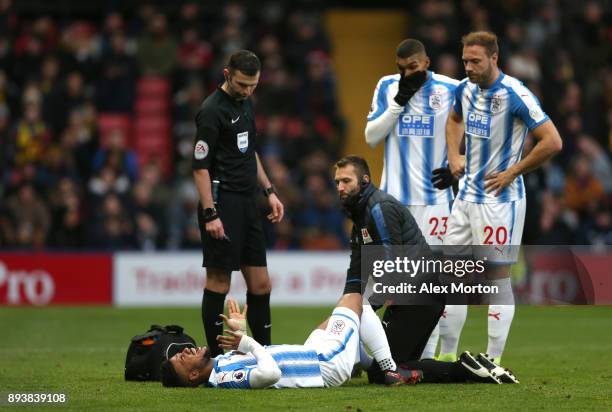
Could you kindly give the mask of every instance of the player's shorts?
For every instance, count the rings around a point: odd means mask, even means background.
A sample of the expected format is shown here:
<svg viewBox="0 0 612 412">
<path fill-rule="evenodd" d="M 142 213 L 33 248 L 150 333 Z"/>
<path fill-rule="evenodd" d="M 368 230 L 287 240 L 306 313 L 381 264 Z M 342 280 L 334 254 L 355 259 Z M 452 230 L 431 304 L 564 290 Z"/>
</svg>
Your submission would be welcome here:
<svg viewBox="0 0 612 412">
<path fill-rule="evenodd" d="M 198 220 L 203 246 L 203 267 L 223 269 L 230 271 L 239 270 L 241 266 L 267 266 L 266 258 L 265 239 L 255 194 L 243 194 L 224 191 L 220 191 L 216 208 L 223 225 L 227 239 L 214 239 L 206 232 L 202 208 L 198 207 Z"/>
<path fill-rule="evenodd" d="M 519 247 L 521 243 L 526 209 L 526 200 L 523 198 L 515 201 L 500 203 L 474 203 L 455 198 L 448 224 L 448 229 L 443 239 L 444 245 L 457 246 L 456 254 L 466 254 L 474 253 L 475 257 L 480 258 L 487 256 L 487 261 L 498 264 L 511 264 L 517 262 Z M 484 246 L 472 249 L 467 245 L 484 245 Z M 458 246 L 466 246 L 464 249 Z"/>
<path fill-rule="evenodd" d="M 430 245 L 443 245 L 443 238 L 447 231 L 448 227 L 448 220 L 450 215 L 452 203 L 441 203 L 443 204 L 431 205 L 409 205 L 408 208 L 418 225 L 426 241 Z"/>
<path fill-rule="evenodd" d="M 321 373 L 325 386 L 330 387 L 339 386 L 349 380 L 359 352 L 359 332 L 360 320 L 356 313 L 349 309 L 344 307 L 339 307 L 334 309 L 332 315 L 329 319 L 326 330 L 318 329 L 314 330 L 309 336 L 304 344 L 305 347 L 315 350 L 318 354 Z"/>
</svg>

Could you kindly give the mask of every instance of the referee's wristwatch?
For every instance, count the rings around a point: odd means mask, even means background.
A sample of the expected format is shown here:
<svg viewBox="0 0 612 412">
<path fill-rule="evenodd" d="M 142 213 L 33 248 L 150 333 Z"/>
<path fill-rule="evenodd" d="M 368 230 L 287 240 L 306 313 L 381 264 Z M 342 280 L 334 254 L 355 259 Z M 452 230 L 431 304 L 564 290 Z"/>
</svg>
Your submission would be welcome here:
<svg viewBox="0 0 612 412">
<path fill-rule="evenodd" d="M 272 184 L 271 186 L 265 189 L 263 189 L 263 193 L 265 197 L 269 197 L 272 193 L 277 194 L 277 192 L 274 186 Z"/>
<path fill-rule="evenodd" d="M 214 207 L 212 208 L 206 208 L 203 210 L 204 222 L 207 223 L 211 222 L 215 220 L 219 217 L 216 209 Z"/>
</svg>

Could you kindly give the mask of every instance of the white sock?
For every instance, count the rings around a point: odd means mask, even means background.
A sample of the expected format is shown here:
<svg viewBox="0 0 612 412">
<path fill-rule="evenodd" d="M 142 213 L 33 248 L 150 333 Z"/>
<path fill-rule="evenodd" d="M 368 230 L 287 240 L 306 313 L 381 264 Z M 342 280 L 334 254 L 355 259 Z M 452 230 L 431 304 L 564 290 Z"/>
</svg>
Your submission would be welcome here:
<svg viewBox="0 0 612 412">
<path fill-rule="evenodd" d="M 421 359 L 434 359 L 438 342 L 440 327 L 439 322 L 433 330 L 425 347 L 422 354 Z"/>
<path fill-rule="evenodd" d="M 488 318 L 488 340 L 487 353 L 494 358 L 500 358 L 503 352 L 515 312 L 515 307 L 513 303 L 506 305 L 489 305 Z M 491 280 L 491 285 L 495 285 L 499 286 L 499 294 L 503 302 L 509 302 L 514 303 L 514 301 L 510 278 Z"/>
<path fill-rule="evenodd" d="M 445 305 L 445 312 L 439 321 L 440 331 L 440 354 L 456 354 L 461 333 L 463 327 L 467 316 L 467 305 Z"/>
<path fill-rule="evenodd" d="M 392 358 L 390 349 L 384 329 L 380 320 L 370 305 L 364 305 L 361 317 L 360 334 L 360 339 L 369 350 L 374 358 L 380 366 L 383 371 L 396 369 L 396 364 Z"/>
<path fill-rule="evenodd" d="M 368 369 L 371 365 L 373 361 L 373 359 L 367 352 L 363 344 L 360 341 L 359 348 L 359 362 L 360 366 L 364 369 Z"/>
</svg>

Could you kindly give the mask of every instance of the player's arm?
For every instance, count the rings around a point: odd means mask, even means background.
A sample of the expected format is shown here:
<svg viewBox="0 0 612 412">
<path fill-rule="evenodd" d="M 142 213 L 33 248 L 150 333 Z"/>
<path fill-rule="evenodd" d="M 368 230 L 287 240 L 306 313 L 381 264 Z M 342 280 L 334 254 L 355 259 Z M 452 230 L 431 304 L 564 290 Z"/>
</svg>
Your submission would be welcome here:
<svg viewBox="0 0 612 412">
<path fill-rule="evenodd" d="M 407 103 L 412 97 L 421 87 L 427 79 L 427 71 L 416 71 L 407 76 L 402 75 L 398 83 L 398 91 L 389 104 L 387 100 L 386 92 L 379 90 L 382 82 L 380 80 L 375 91 L 371 108 L 365 133 L 366 137 L 366 141 L 371 147 L 375 147 L 379 142 L 387 136 L 396 123 L 403 110 Z"/>
<path fill-rule="evenodd" d="M 529 154 L 520 161 L 511 167 L 513 173 L 517 176 L 527 173 L 537 168 L 562 150 L 562 140 L 560 135 L 553 122 L 548 120 L 533 130 L 532 135 L 537 142 Z"/>
<path fill-rule="evenodd" d="M 257 165 L 257 178 L 259 185 L 263 188 L 268 200 L 269 205 L 271 209 L 271 213 L 266 217 L 273 223 L 278 223 L 283 219 L 284 213 L 284 207 L 282 203 L 279 199 L 264 169 L 258 154 L 255 153 Z"/>
<path fill-rule="evenodd" d="M 374 147 L 389 134 L 391 130 L 397 122 L 400 115 L 405 107 L 392 100 L 388 105 L 386 93 L 380 90 L 382 79 L 375 89 L 370 111 L 365 130 L 365 135 L 366 143 L 372 147 Z"/>
<path fill-rule="evenodd" d="M 504 171 L 493 173 L 485 177 L 485 190 L 488 192 L 495 192 L 495 196 L 499 195 L 505 187 L 506 187 L 519 176 L 536 169 L 556 154 L 562 150 L 562 140 L 555 126 L 551 120 L 547 120 L 532 130 L 532 135 L 537 142 L 529 154 L 520 161 Z"/>
<path fill-rule="evenodd" d="M 460 155 L 460 148 L 464 135 L 464 124 L 462 116 L 456 112 L 455 108 L 451 108 L 446 124 L 445 130 L 448 153 L 449 169 L 450 167 L 451 172 L 455 178 L 459 178 L 464 173 L 465 165 L 465 155 Z"/>
<path fill-rule="evenodd" d="M 279 381 L 281 377 L 281 371 L 273 357 L 256 341 L 251 337 L 234 332 L 226 330 L 227 335 L 217 337 L 221 347 L 228 349 L 237 350 L 244 353 L 251 353 L 255 358 L 257 362 L 257 367 L 252 369 L 248 372 L 249 386 L 254 389 L 268 387 Z"/>
<path fill-rule="evenodd" d="M 192 160 L 192 172 L 195 185 L 198 191 L 200 203 L 204 209 L 214 208 L 212 192 L 211 177 L 209 171 L 213 159 L 218 137 L 218 125 L 214 114 L 209 110 L 201 110 L 196 117 L 197 130 L 196 135 Z M 218 216 L 213 215 L 205 224 L 206 231 L 214 238 L 220 239 L 225 236 L 223 225 Z"/>
<path fill-rule="evenodd" d="M 401 212 L 390 202 L 380 202 L 373 207 L 370 211 L 372 219 L 371 219 L 374 223 L 377 232 L 383 245 L 402 245 L 401 220 Z"/>
</svg>

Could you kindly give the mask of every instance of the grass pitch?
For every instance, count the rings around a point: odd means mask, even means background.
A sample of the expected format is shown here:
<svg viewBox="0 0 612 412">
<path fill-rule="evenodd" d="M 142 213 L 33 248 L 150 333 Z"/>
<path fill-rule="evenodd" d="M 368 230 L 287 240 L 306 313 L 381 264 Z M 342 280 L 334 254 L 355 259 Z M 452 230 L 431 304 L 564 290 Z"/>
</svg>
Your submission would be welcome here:
<svg viewBox="0 0 612 412">
<path fill-rule="evenodd" d="M 262 390 L 240 391 L 206 389 L 162 388 L 159 383 L 124 382 L 123 375 L 125 355 L 131 336 L 147 331 L 149 324 L 180 324 L 200 344 L 204 344 L 199 308 L 163 309 L 121 309 L 92 307 L 0 308 L 0 323 L 3 331 L 0 346 L 0 410 L 51 409 L 89 410 L 206 411 L 294 410 L 373 411 L 396 410 L 424 411 L 433 410 L 480 410 L 489 412 L 503 410 L 612 410 L 612 307 L 536 307 L 518 306 L 503 362 L 521 379 L 521 385 L 441 384 L 424 384 L 408 387 L 390 388 L 368 385 L 365 378 L 356 379 L 339 388 L 325 389 Z M 273 339 L 275 343 L 301 343 L 329 312 L 331 308 L 288 308 L 274 307 L 273 312 Z M 486 347 L 486 313 L 484 307 L 471 307 L 460 343 L 460 350 L 484 351 Z M 68 395 L 66 404 L 8 405 L 6 395 L 15 392 L 62 392 Z"/>
</svg>

